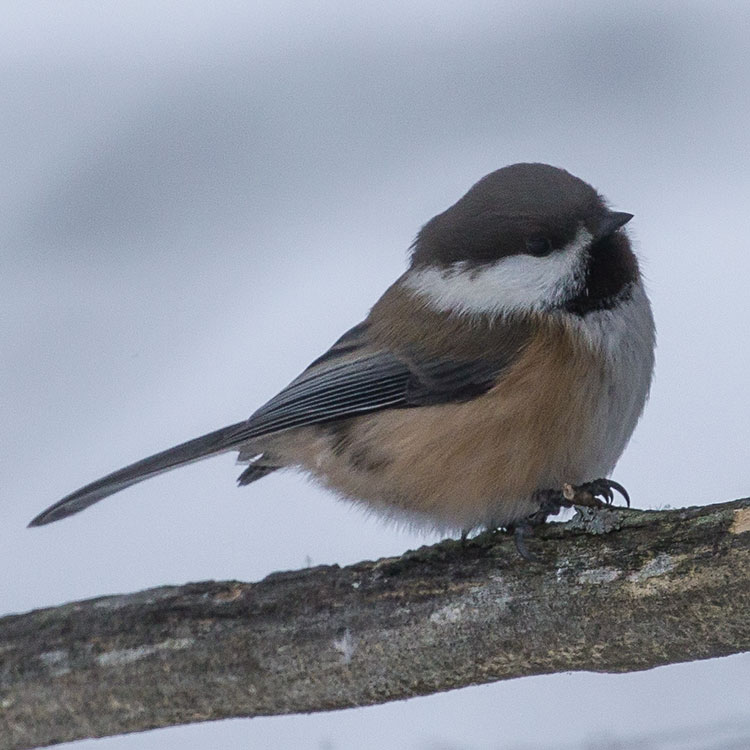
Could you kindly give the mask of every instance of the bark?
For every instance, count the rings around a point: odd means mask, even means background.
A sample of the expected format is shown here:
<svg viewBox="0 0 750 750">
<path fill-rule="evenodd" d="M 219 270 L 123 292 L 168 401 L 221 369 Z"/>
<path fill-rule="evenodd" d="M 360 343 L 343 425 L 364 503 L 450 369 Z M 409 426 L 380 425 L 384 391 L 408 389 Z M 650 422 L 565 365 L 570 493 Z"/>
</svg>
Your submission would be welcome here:
<svg viewBox="0 0 750 750">
<path fill-rule="evenodd" d="M 0 748 L 12 750 L 206 720 L 328 710 L 379 703 L 518 676 L 576 670 L 627 672 L 677 662 L 721 656 L 750 649 L 750 499 L 706 507 L 661 511 L 583 510 L 568 524 L 547 524 L 528 544 L 542 562 L 522 561 L 507 533 L 486 533 L 464 544 L 450 540 L 391 558 L 345 567 L 325 566 L 271 575 L 259 583 L 203 582 L 89 600 L 0 619 Z"/>
</svg>

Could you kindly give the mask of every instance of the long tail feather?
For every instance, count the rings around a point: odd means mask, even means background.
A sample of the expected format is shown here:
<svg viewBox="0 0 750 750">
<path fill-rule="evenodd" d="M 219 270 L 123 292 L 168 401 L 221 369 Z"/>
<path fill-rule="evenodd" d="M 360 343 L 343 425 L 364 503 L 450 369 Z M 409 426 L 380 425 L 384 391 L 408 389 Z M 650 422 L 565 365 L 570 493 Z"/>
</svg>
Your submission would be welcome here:
<svg viewBox="0 0 750 750">
<path fill-rule="evenodd" d="M 41 526 L 61 519 L 81 511 L 93 504 L 129 486 L 172 469 L 237 447 L 246 439 L 247 422 L 241 422 L 212 432 L 181 444 L 136 462 L 87 485 L 65 497 L 38 515 L 29 523 L 30 527 Z"/>
</svg>

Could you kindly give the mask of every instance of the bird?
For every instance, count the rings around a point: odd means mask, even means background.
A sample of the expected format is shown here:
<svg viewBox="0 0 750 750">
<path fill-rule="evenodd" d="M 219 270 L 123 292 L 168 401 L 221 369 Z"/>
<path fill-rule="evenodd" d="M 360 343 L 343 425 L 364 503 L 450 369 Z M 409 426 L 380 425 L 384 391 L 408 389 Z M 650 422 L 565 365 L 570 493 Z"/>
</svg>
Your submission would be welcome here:
<svg viewBox="0 0 750 750">
<path fill-rule="evenodd" d="M 339 496 L 397 522 L 446 533 L 502 528 L 515 529 L 520 553 L 529 556 L 521 537 L 532 527 L 572 504 L 610 504 L 616 489 L 630 502 L 624 487 L 609 477 L 629 440 L 647 401 L 654 366 L 655 324 L 640 268 L 625 228 L 633 214 L 613 210 L 592 186 L 561 168 L 539 163 L 516 163 L 494 171 L 479 180 L 456 203 L 424 224 L 412 244 L 408 268 L 383 294 L 363 321 L 349 330 L 288 385 L 246 419 L 137 461 L 73 492 L 35 517 L 28 526 L 40 526 L 69 516 L 140 481 L 210 456 L 234 450 L 245 467 L 237 482 L 243 487 L 285 467 L 302 470 Z"/>
</svg>

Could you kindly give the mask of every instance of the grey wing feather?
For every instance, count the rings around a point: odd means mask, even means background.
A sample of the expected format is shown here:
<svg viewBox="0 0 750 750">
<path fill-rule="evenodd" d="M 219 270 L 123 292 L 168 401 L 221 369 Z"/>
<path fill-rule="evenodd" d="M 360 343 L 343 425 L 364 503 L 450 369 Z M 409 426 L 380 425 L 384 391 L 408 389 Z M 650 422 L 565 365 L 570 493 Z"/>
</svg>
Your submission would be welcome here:
<svg viewBox="0 0 750 750">
<path fill-rule="evenodd" d="M 421 360 L 419 356 L 399 356 L 388 350 L 368 350 L 367 323 L 362 323 L 349 331 L 287 387 L 257 410 L 247 422 L 245 436 L 247 440 L 280 430 L 339 419 L 388 408 L 402 408 L 470 399 L 488 390 L 509 362 L 490 358 L 461 360 L 441 359 Z"/>
<path fill-rule="evenodd" d="M 254 413 L 247 423 L 247 439 L 287 428 L 316 423 L 404 404 L 411 372 L 404 363 L 388 353 L 379 353 L 301 376 Z"/>
</svg>

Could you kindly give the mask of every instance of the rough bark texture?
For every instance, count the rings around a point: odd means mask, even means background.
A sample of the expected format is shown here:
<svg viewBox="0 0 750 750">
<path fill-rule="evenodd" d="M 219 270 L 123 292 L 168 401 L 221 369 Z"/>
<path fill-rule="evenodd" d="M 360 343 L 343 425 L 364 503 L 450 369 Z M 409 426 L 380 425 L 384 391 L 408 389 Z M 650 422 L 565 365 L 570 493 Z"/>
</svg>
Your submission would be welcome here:
<svg viewBox="0 0 750 750">
<path fill-rule="evenodd" d="M 328 566 L 272 575 L 259 583 L 205 582 L 83 601 L 0 619 L 0 748 L 24 748 L 221 718 L 317 711 L 379 703 L 517 676 L 575 670 L 622 672 L 750 650 L 750 499 L 708 507 L 652 512 L 616 510 L 584 511 L 567 524 L 548 524 L 528 544 L 544 562 L 531 564 L 520 559 L 508 534 L 490 532 L 464 544 L 450 540 L 393 558 L 342 567 Z"/>
</svg>

